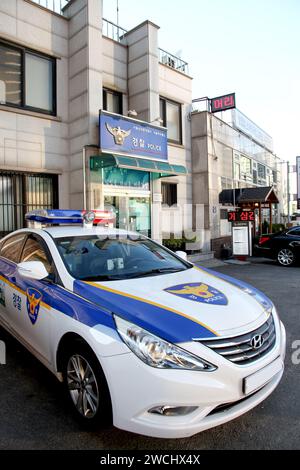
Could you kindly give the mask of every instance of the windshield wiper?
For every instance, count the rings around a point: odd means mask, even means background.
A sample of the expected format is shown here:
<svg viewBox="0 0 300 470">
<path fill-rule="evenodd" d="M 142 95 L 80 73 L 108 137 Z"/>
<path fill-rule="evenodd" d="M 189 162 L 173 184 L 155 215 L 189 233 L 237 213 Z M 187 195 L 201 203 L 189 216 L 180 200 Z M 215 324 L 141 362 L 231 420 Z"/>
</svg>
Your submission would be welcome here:
<svg viewBox="0 0 300 470">
<path fill-rule="evenodd" d="M 87 282 L 107 282 L 112 281 L 125 280 L 150 276 L 164 274 L 181 272 L 186 270 L 190 268 L 174 268 L 171 267 L 167 268 L 158 268 L 143 272 L 127 274 L 120 275 L 104 276 L 92 276 L 84 278 L 79 279 L 80 281 Z"/>
<path fill-rule="evenodd" d="M 184 271 L 187 269 L 177 268 L 158 268 L 143 272 L 137 273 L 130 275 L 126 276 L 126 279 L 140 278 L 155 275 L 164 274 L 180 272 Z"/>
<path fill-rule="evenodd" d="M 124 279 L 124 277 L 122 276 L 91 276 L 89 277 L 77 279 L 84 282 L 104 282 L 120 280 Z"/>
</svg>

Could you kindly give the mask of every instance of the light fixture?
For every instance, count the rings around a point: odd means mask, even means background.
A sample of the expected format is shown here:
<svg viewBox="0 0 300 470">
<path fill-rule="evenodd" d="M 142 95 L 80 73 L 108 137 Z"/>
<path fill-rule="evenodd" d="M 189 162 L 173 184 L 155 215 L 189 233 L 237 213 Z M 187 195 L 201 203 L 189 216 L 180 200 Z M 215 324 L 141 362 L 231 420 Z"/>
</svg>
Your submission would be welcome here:
<svg viewBox="0 0 300 470">
<path fill-rule="evenodd" d="M 136 117 L 138 116 L 138 112 L 137 114 L 136 110 L 129 110 L 128 112 L 128 116 L 132 117 Z"/>
<path fill-rule="evenodd" d="M 185 416 L 194 412 L 199 408 L 195 406 L 184 406 L 180 407 L 172 406 L 167 406 L 163 405 L 165 406 L 158 406 L 153 408 L 148 411 L 148 413 L 155 414 L 163 416 L 171 417 L 178 416 Z"/>
<path fill-rule="evenodd" d="M 160 123 L 158 124 L 162 125 L 164 121 L 159 117 L 157 117 L 157 118 L 153 120 L 150 122 L 151 124 L 157 122 L 155 123 Z"/>
</svg>

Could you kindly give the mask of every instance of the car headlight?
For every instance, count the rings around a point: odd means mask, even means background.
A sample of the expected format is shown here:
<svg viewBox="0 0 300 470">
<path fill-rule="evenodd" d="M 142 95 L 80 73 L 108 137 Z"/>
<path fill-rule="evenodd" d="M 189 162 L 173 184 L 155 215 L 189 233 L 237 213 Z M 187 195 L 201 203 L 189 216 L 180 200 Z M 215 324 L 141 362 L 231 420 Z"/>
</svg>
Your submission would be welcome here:
<svg viewBox="0 0 300 470">
<path fill-rule="evenodd" d="M 122 339 L 128 347 L 138 358 L 151 367 L 162 369 L 176 369 L 211 372 L 217 369 L 217 367 L 202 359 L 154 335 L 146 330 L 115 315 L 114 316 L 118 332 Z"/>
</svg>

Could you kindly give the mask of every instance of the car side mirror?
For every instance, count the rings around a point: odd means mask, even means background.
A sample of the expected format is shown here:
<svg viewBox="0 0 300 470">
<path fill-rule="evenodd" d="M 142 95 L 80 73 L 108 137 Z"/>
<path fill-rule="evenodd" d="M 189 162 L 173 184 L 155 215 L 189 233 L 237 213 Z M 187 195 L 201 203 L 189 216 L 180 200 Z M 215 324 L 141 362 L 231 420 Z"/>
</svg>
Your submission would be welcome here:
<svg viewBox="0 0 300 470">
<path fill-rule="evenodd" d="M 187 261 L 188 260 L 187 255 L 187 253 L 182 251 L 176 251 L 175 255 L 176 254 L 179 257 L 185 261 Z"/>
<path fill-rule="evenodd" d="M 43 263 L 39 261 L 29 261 L 27 262 L 23 262 L 18 264 L 17 267 L 18 274 L 23 277 L 29 279 L 36 280 L 40 280 L 38 281 L 45 279 L 49 274 L 45 267 Z"/>
</svg>

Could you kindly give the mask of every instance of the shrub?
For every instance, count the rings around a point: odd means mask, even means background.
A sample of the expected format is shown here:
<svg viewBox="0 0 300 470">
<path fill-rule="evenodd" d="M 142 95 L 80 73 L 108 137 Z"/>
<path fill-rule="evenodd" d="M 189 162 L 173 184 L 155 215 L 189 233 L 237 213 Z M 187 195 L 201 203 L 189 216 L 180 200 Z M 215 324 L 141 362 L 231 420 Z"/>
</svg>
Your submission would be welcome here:
<svg viewBox="0 0 300 470">
<path fill-rule="evenodd" d="M 285 230 L 285 228 L 284 224 L 273 224 L 272 227 L 272 233 L 276 233 L 281 232 Z"/>
<path fill-rule="evenodd" d="M 168 240 L 163 240 L 163 245 L 172 251 L 176 252 L 177 251 L 183 251 L 185 248 L 185 240 L 183 239 L 166 239 Z"/>
<path fill-rule="evenodd" d="M 186 243 L 192 243 L 196 241 L 196 237 L 193 239 L 186 239 L 185 237 L 179 238 L 175 238 L 174 234 L 170 239 L 164 239 L 163 241 L 163 245 L 169 249 L 174 252 L 179 251 L 185 251 L 186 249 Z"/>
</svg>

